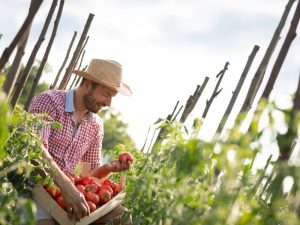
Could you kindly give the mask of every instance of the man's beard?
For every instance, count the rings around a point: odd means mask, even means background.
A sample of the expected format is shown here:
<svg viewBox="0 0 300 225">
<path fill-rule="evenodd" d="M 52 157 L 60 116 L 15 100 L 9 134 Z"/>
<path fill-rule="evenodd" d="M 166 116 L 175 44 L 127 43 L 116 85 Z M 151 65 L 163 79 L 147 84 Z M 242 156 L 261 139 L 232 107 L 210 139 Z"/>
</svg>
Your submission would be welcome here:
<svg viewBox="0 0 300 225">
<path fill-rule="evenodd" d="M 84 103 L 85 107 L 88 111 L 90 111 L 94 113 L 98 113 L 98 111 L 102 108 L 97 107 L 94 101 L 94 99 L 92 95 L 93 91 L 94 90 L 90 90 L 88 93 L 83 96 Z"/>
</svg>

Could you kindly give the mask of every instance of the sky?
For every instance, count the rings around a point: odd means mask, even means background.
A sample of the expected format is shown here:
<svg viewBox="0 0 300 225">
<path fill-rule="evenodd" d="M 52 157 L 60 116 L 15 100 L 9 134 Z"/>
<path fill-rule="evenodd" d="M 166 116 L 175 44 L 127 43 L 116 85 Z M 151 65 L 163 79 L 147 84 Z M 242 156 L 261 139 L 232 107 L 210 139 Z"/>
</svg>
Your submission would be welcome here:
<svg viewBox="0 0 300 225">
<path fill-rule="evenodd" d="M 130 97 L 118 95 L 113 100 L 112 106 L 121 112 L 123 120 L 129 125 L 128 131 L 139 149 L 141 148 L 146 138 L 149 127 L 152 133 L 154 128 L 153 124 L 160 118 L 166 118 L 172 111 L 177 101 L 184 105 L 189 96 L 193 93 L 197 85 L 201 85 L 207 76 L 209 81 L 194 110 L 185 125 L 190 126 L 194 118 L 201 117 L 207 100 L 211 95 L 217 82 L 216 75 L 224 66 L 226 62 L 230 63 L 220 86 L 222 91 L 212 104 L 199 135 L 203 139 L 209 139 L 217 128 L 219 122 L 226 108 L 254 45 L 261 46 L 253 63 L 232 113 L 233 117 L 239 111 L 253 76 L 265 52 L 283 13 L 287 1 L 279 0 L 131 0 L 76 0 L 66 1 L 56 37 L 47 62 L 52 66 L 52 73 L 43 73 L 42 80 L 48 82 L 53 82 L 58 71 L 64 59 L 74 31 L 78 32 L 75 44 L 77 44 L 89 14 L 95 15 L 89 30 L 89 40 L 86 47 L 86 53 L 82 65 L 87 65 L 92 58 L 99 58 L 116 60 L 122 64 L 124 82 L 130 86 L 134 94 Z M 291 105 L 290 96 L 295 91 L 300 71 L 300 40 L 297 35 L 290 49 L 280 72 L 271 97 L 277 99 L 284 108 Z M 30 0 L 1 0 L 0 14 L 2 18 L 0 22 L 0 31 L 3 35 L 0 41 L 0 51 L 3 52 L 15 36 L 25 18 L 29 8 Z M 34 20 L 23 63 L 25 63 L 37 40 L 51 3 L 49 0 L 44 0 Z M 266 72 L 266 76 L 261 87 L 264 87 L 273 65 L 287 33 L 297 2 L 296 0 L 291 11 L 279 42 Z M 53 20 L 37 57 L 41 59 L 47 45 L 53 25 Z"/>
</svg>

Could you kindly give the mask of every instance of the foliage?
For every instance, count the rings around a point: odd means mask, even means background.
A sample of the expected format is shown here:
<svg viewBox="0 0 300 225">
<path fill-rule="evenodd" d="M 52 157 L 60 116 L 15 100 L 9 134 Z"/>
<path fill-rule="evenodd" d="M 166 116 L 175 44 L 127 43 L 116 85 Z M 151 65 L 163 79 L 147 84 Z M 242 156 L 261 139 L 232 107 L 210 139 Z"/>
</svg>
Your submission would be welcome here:
<svg viewBox="0 0 300 225">
<path fill-rule="evenodd" d="M 266 133 L 271 133 L 275 142 L 278 133 L 274 125 L 272 110 L 267 112 L 269 120 L 268 125 L 260 126 L 261 115 L 266 113 L 265 108 L 270 109 L 272 104 L 261 102 L 250 125 L 248 132 L 242 133 L 240 127 L 244 114 L 239 117 L 235 125 L 223 139 L 216 137 L 210 142 L 197 139 L 195 133 L 200 129 L 196 126 L 187 139 L 186 134 L 179 123 L 168 124 L 168 132 L 164 140 L 153 147 L 151 152 L 140 159 L 142 163 L 133 167 L 133 171 L 126 188 L 126 204 L 132 213 L 134 224 L 162 224 L 166 225 L 195 224 L 211 224 L 215 225 L 232 224 L 238 224 L 242 225 L 251 224 L 263 225 L 268 224 L 299 224 L 299 216 L 296 212 L 300 202 L 300 192 L 299 187 L 300 169 L 295 165 L 291 165 L 284 161 L 276 161 L 272 155 L 261 165 L 257 166 L 257 158 L 264 148 Z M 290 191 L 283 192 L 283 184 L 288 176 L 294 183 Z"/>
<path fill-rule="evenodd" d="M 41 160 L 40 155 L 42 151 L 41 148 L 42 144 L 39 138 L 36 137 L 35 129 L 40 129 L 45 125 L 49 123 L 44 119 L 46 115 L 37 115 L 33 116 L 17 107 L 12 114 L 9 113 L 8 106 L 3 93 L 1 93 L 0 110 L 0 117 L 1 121 L 0 126 L 0 192 L 0 224 L 6 225 L 7 224 L 35 224 L 35 217 L 34 213 L 35 207 L 28 195 L 29 191 L 28 186 L 29 177 L 34 182 L 41 180 L 40 173 L 45 166 L 47 166 L 45 162 Z"/>
</svg>

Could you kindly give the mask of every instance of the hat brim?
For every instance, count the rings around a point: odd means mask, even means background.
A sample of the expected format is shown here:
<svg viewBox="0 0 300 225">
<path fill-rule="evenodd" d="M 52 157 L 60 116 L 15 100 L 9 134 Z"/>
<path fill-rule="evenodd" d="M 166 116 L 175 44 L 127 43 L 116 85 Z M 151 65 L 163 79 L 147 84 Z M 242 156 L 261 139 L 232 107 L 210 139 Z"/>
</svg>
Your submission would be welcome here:
<svg viewBox="0 0 300 225">
<path fill-rule="evenodd" d="M 112 84 L 105 82 L 101 81 L 91 74 L 84 71 L 76 70 L 74 70 L 71 72 L 82 77 L 88 80 L 89 80 L 105 85 L 114 89 L 118 91 L 118 93 L 119 93 L 126 96 L 131 96 L 132 94 L 132 92 L 129 86 L 126 84 L 122 82 L 119 87 Z"/>
</svg>

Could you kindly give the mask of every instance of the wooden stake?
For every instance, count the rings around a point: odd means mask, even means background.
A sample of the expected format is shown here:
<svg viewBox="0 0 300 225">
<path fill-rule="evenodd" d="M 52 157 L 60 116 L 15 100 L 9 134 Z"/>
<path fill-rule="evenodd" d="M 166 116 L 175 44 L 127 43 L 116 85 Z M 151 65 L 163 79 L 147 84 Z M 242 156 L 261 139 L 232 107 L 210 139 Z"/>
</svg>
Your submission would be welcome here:
<svg viewBox="0 0 300 225">
<path fill-rule="evenodd" d="M 78 44 L 76 49 L 74 53 L 70 63 L 61 82 L 59 86 L 59 90 L 60 89 L 64 90 L 65 89 L 70 76 L 71 76 L 72 71 L 75 66 L 76 61 L 78 57 L 84 41 L 85 40 L 90 26 L 94 16 L 93 14 L 89 14 L 89 16 L 85 26 Z"/>
<path fill-rule="evenodd" d="M 18 32 L 13 40 L 9 46 L 4 51 L 0 59 L 0 72 L 4 69 L 5 65 L 9 59 L 11 54 L 17 45 L 25 34 L 28 29 L 29 31 L 29 27 L 30 27 L 35 16 L 43 1 L 44 0 L 31 0 L 29 11 L 26 18 Z"/>
<path fill-rule="evenodd" d="M 43 70 L 47 61 L 53 43 L 57 32 L 57 30 L 62 13 L 64 5 L 65 0 L 60 0 L 60 3 L 56 18 L 54 22 L 53 30 L 44 55 L 37 72 L 34 79 L 31 89 L 24 108 L 27 112 L 28 111 L 30 104 L 31 101 L 34 96 L 36 88 L 37 88 L 39 81 L 42 75 Z"/>
<path fill-rule="evenodd" d="M 202 85 L 200 86 L 198 85 L 193 95 L 191 95 L 187 101 L 183 112 L 181 116 L 180 121 L 182 123 L 184 123 L 187 118 L 191 112 L 193 110 L 199 99 L 199 98 L 201 95 L 208 82 L 209 78 L 207 77 L 205 77 L 205 79 Z"/>
<path fill-rule="evenodd" d="M 278 41 L 280 38 L 280 34 L 284 26 L 287 19 L 288 15 L 295 0 L 289 0 L 279 23 L 272 38 L 270 43 L 262 60 L 253 78 L 248 91 L 246 98 L 240 111 L 240 113 L 243 112 L 247 113 L 250 109 L 253 102 L 260 86 L 262 82 L 265 72 L 271 57 L 277 45 Z"/>
<path fill-rule="evenodd" d="M 16 53 L 14 60 L 10 68 L 5 81 L 3 85 L 3 89 L 4 91 L 7 95 L 7 99 L 10 99 L 12 92 L 16 82 L 18 79 L 20 72 L 21 62 L 25 52 L 25 49 L 29 35 L 31 27 L 32 26 L 28 26 L 28 30 L 26 30 L 26 31 L 18 44 L 17 52 Z"/>
<path fill-rule="evenodd" d="M 286 56 L 291 45 L 296 36 L 296 32 L 300 17 L 300 1 L 298 1 L 298 4 L 296 9 L 288 32 L 284 42 L 276 60 L 271 72 L 271 74 L 266 86 L 262 95 L 262 98 L 268 98 L 272 90 L 279 73 Z"/>
<path fill-rule="evenodd" d="M 72 48 L 74 41 L 77 35 L 77 33 L 75 30 L 71 41 L 68 48 L 66 55 L 62 64 L 56 76 L 54 83 L 50 85 L 50 89 L 54 89 L 56 86 L 59 79 L 61 73 L 69 57 L 70 52 Z"/>
<path fill-rule="evenodd" d="M 251 66 L 256 55 L 259 49 L 259 46 L 255 45 L 249 57 L 248 58 L 246 65 L 242 73 L 239 81 L 234 92 L 225 112 L 219 125 L 217 130 L 217 134 L 221 134 L 222 131 L 224 127 L 228 117 L 230 114 L 238 96 L 244 82 Z"/>
<path fill-rule="evenodd" d="M 222 87 L 219 91 L 218 89 L 221 82 L 225 73 L 228 68 L 229 62 L 226 62 L 224 68 L 218 73 L 216 77 L 218 78 L 219 77 L 218 81 L 215 87 L 214 91 L 211 96 L 209 100 L 206 101 L 206 106 L 204 111 L 202 117 L 205 118 L 211 105 L 213 101 L 218 95 L 222 90 Z"/>
<path fill-rule="evenodd" d="M 20 79 L 21 80 L 16 82 L 16 86 L 10 103 L 13 109 L 17 103 L 29 76 L 29 73 L 33 64 L 38 51 L 42 43 L 45 39 L 45 35 L 49 26 L 50 23 L 57 4 L 57 0 L 53 0 L 49 11 L 47 16 L 43 27 L 37 42 L 34 47 L 33 51 L 32 51 L 28 61 L 21 75 Z"/>
</svg>

